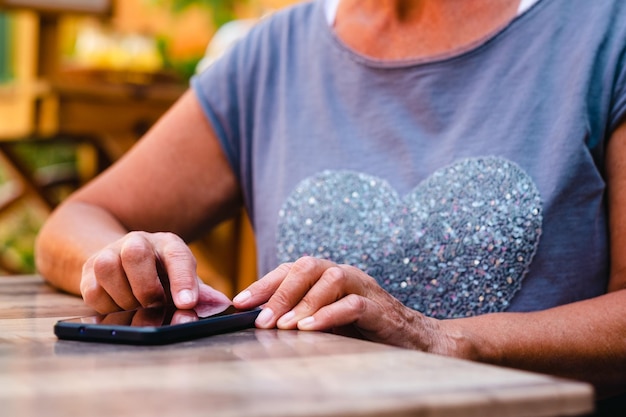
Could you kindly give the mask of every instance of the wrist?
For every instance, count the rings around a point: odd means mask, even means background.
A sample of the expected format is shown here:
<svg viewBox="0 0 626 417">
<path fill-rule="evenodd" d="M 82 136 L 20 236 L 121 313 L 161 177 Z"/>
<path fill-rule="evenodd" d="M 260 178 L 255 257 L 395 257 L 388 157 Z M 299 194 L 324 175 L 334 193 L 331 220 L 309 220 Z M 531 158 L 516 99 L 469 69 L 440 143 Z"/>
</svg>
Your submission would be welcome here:
<svg viewBox="0 0 626 417">
<path fill-rule="evenodd" d="M 431 319 L 434 323 L 431 325 L 435 328 L 430 348 L 427 350 L 431 353 L 452 357 L 475 361 L 485 361 L 485 351 L 489 348 L 485 340 L 462 325 L 463 320 L 459 319 L 439 320 Z"/>
</svg>

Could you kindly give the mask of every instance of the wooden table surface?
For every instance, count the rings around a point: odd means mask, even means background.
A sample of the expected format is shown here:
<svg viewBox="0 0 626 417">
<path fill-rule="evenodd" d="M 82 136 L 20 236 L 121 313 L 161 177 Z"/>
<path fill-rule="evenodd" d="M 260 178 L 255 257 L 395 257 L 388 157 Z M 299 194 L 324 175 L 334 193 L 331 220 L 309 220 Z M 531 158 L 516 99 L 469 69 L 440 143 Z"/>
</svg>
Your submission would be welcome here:
<svg viewBox="0 0 626 417">
<path fill-rule="evenodd" d="M 58 340 L 52 332 L 57 319 L 92 314 L 80 299 L 56 292 L 36 276 L 0 277 L 0 416 L 152 416 L 410 416 L 557 416 L 586 414 L 593 408 L 593 392 L 590 386 L 546 376 L 447 358 L 323 333 L 253 329 L 165 346 L 143 346 L 112 345 Z"/>
</svg>

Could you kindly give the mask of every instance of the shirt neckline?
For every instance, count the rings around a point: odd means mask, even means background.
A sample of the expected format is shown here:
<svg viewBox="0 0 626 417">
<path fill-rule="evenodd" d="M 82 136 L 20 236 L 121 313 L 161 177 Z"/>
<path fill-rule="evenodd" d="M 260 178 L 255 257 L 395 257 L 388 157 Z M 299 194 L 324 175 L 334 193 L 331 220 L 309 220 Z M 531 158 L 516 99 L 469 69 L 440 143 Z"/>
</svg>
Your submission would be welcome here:
<svg viewBox="0 0 626 417">
<path fill-rule="evenodd" d="M 436 55 L 426 57 L 399 59 L 378 59 L 360 53 L 354 50 L 346 44 L 339 37 L 328 22 L 329 20 L 334 21 L 334 15 L 339 4 L 340 0 L 322 0 L 321 2 L 325 31 L 328 35 L 333 43 L 344 53 L 362 65 L 375 68 L 394 69 L 441 63 L 470 54 L 499 37 L 518 21 L 526 16 L 535 5 L 546 3 L 540 0 L 521 0 L 517 15 L 508 22 L 482 38 L 451 51 Z"/>
<path fill-rule="evenodd" d="M 327 23 L 331 26 L 333 26 L 335 19 L 340 0 L 324 0 L 324 11 L 326 18 Z M 521 0 L 517 12 L 517 17 L 524 13 L 529 9 L 536 3 L 541 0 Z"/>
</svg>

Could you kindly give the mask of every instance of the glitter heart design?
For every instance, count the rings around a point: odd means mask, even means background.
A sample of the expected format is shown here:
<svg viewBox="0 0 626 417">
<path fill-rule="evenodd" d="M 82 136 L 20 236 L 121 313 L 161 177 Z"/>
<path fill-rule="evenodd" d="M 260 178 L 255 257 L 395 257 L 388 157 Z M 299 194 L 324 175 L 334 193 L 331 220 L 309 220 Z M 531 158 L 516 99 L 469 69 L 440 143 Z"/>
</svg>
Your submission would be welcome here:
<svg viewBox="0 0 626 417">
<path fill-rule="evenodd" d="M 356 266 L 375 278 L 381 286 L 406 305 L 432 317 L 441 318 L 463 317 L 504 310 L 519 290 L 539 243 L 542 224 L 542 207 L 540 195 L 532 179 L 514 162 L 495 157 L 466 159 L 437 171 L 402 199 L 386 181 L 369 175 L 350 171 L 325 171 L 300 183 L 280 209 L 277 236 L 279 262 L 290 262 L 305 254 Z"/>
</svg>

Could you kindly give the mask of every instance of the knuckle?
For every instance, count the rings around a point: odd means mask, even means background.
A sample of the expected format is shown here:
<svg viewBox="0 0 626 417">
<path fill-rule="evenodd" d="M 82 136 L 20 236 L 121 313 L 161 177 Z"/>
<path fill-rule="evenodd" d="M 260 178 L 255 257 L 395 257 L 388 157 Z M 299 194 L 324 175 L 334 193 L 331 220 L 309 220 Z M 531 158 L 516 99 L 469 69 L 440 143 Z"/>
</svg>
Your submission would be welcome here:
<svg viewBox="0 0 626 417">
<path fill-rule="evenodd" d="M 272 282 L 268 279 L 260 279 L 260 280 L 253 282 L 249 288 L 250 288 L 255 290 L 252 292 L 257 292 L 265 294 L 271 294 L 275 293 L 274 286 L 273 282 Z"/>
<path fill-rule="evenodd" d="M 125 238 L 140 239 L 146 239 L 148 234 L 146 232 L 140 231 L 130 231 L 126 234 Z"/>
<path fill-rule="evenodd" d="M 120 261 L 119 257 L 117 253 L 110 249 L 102 249 L 93 259 L 93 264 L 92 264 L 94 275 L 95 273 L 96 278 L 109 276 L 114 273 L 118 270 Z"/>
<path fill-rule="evenodd" d="M 309 256 L 304 256 L 295 261 L 291 266 L 291 269 L 294 273 L 307 275 L 309 273 L 314 270 L 316 266 L 319 261 L 319 259 Z"/>
<path fill-rule="evenodd" d="M 293 265 L 293 263 L 282 263 L 275 269 L 278 271 L 286 275 L 291 269 Z"/>
<path fill-rule="evenodd" d="M 271 300 L 272 304 L 280 306 L 284 308 L 288 308 L 292 306 L 291 305 L 290 299 L 287 293 L 286 292 L 279 289 L 275 292 L 271 298 Z"/>
<path fill-rule="evenodd" d="M 351 276 L 358 277 L 358 280 L 354 282 L 353 290 L 361 294 L 369 294 L 377 291 L 381 289 L 381 288 L 377 280 L 370 275 L 364 272 L 360 269 L 354 266 L 350 265 L 341 265 L 339 266 L 344 272 L 346 277 Z"/>
<path fill-rule="evenodd" d="M 86 304 L 90 305 L 95 302 L 98 298 L 98 291 L 97 291 L 91 286 L 86 286 L 81 284 L 81 293 L 82 297 Z"/>
<path fill-rule="evenodd" d="M 367 304 L 364 298 L 355 294 L 350 294 L 343 298 L 346 304 L 350 310 L 354 311 L 359 314 L 365 312 Z"/>
<path fill-rule="evenodd" d="M 332 289 L 343 285 L 347 278 L 345 271 L 339 267 L 331 267 L 325 271 L 324 275 L 324 279 Z"/>
<path fill-rule="evenodd" d="M 172 232 L 168 232 L 167 231 L 163 232 L 157 232 L 153 234 L 159 239 L 165 241 L 170 241 L 172 240 L 182 242 L 184 241 L 176 234 Z"/>
<path fill-rule="evenodd" d="M 186 244 L 181 241 L 174 241 L 166 243 L 163 247 L 162 254 L 165 257 L 164 261 L 167 265 L 172 262 L 189 262 L 192 266 L 196 267 L 196 262 L 195 258 L 191 253 L 189 249 Z"/>
<path fill-rule="evenodd" d="M 155 256 L 154 255 L 152 250 L 144 239 L 139 236 L 134 235 L 128 237 L 123 243 L 120 250 L 120 256 L 123 262 L 142 262 L 151 258 Z"/>
<path fill-rule="evenodd" d="M 91 284 L 92 283 L 86 284 L 81 282 L 80 290 L 84 303 L 88 306 L 93 308 L 99 312 L 104 312 L 100 305 L 104 294 L 102 289 L 100 286 Z"/>
<path fill-rule="evenodd" d="M 381 288 L 379 283 L 378 282 L 375 278 L 371 276 L 366 274 L 364 277 L 364 280 L 367 286 L 368 284 L 369 288 Z"/>
</svg>

